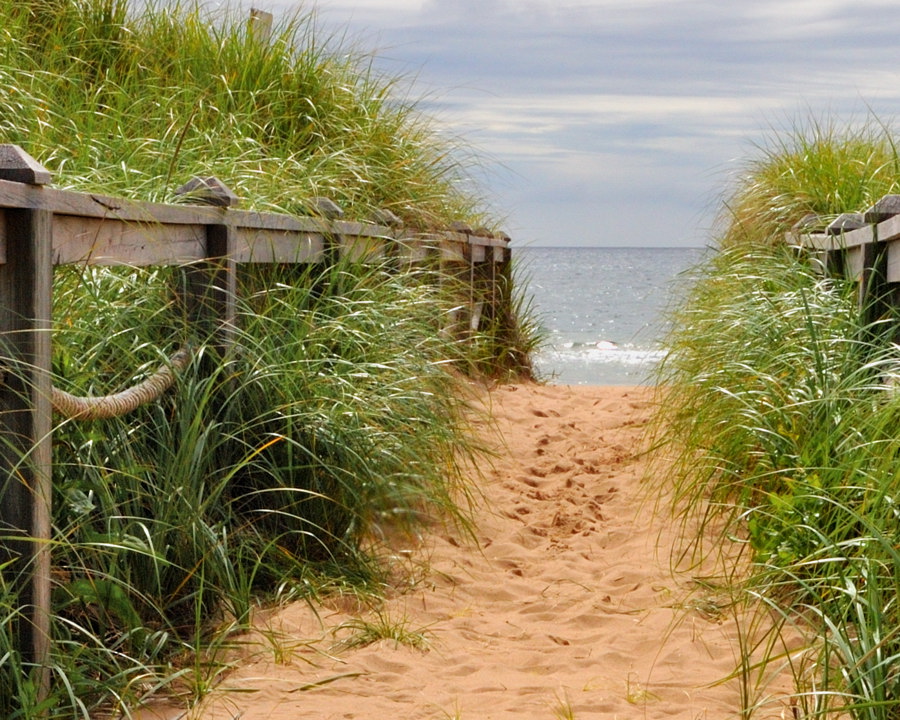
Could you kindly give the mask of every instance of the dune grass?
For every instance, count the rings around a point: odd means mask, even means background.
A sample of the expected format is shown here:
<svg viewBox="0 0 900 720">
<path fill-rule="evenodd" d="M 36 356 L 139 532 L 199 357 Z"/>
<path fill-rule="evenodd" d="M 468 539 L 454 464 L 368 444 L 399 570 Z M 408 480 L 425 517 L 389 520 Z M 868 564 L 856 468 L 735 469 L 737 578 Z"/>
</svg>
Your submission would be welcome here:
<svg viewBox="0 0 900 720">
<path fill-rule="evenodd" d="M 90 422 L 63 422 L 54 431 L 56 672 L 64 681 L 68 703 L 55 696 L 61 718 L 83 706 L 92 717 L 103 708 L 129 708 L 161 685 L 195 699 L 210 687 L 216 646 L 227 647 L 229 633 L 246 625 L 255 604 L 267 600 L 312 597 L 346 585 L 377 595 L 386 576 L 371 550 L 382 534 L 447 520 L 466 527 L 469 492 L 459 465 L 481 449 L 468 429 L 467 390 L 460 374 L 447 369 L 463 351 L 458 339 L 440 334 L 441 315 L 452 308 L 438 283 L 377 266 L 362 267 L 348 262 L 325 268 L 260 268 L 244 277 L 239 327 L 233 352 L 222 361 L 207 340 L 195 338 L 196 355 L 169 395 L 122 418 Z M 77 393 L 97 392 L 128 383 L 160 362 L 162 354 L 193 328 L 172 324 L 172 299 L 154 281 L 179 270 L 84 271 L 66 267 L 57 279 L 56 384 Z M 28 715 L 19 690 L 7 695 L 10 711 Z M 0 662 L 0 675 L 28 679 Z M 157 344 L 143 340 L 143 332 L 160 333 Z M 136 315 L 147 319 L 138 332 Z"/>
<path fill-rule="evenodd" d="M 826 119 L 810 119 L 799 122 L 788 131 L 774 131 L 741 166 L 722 200 L 716 241 L 721 247 L 736 246 L 781 245 L 784 233 L 807 215 L 815 214 L 825 222 L 842 213 L 865 210 L 886 194 L 896 193 L 900 184 L 900 162 L 892 128 L 875 117 L 861 123 L 845 125 Z"/>
<path fill-rule="evenodd" d="M 227 670 L 224 651 L 260 602 L 316 597 L 329 592 L 379 593 L 388 572 L 376 559 L 380 537 L 436 521 L 466 526 L 471 495 L 460 466 L 482 450 L 470 429 L 466 373 L 502 376 L 526 371 L 537 331 L 527 301 L 507 286 L 509 301 L 476 332 L 446 332 L 461 301 L 451 279 L 429 264 L 400 271 L 390 262 L 365 264 L 342 259 L 326 267 L 242 267 L 234 344 L 221 356 L 218 342 L 187 322 L 178 294 L 184 283 L 183 268 L 56 268 L 52 332 L 54 385 L 74 393 L 100 395 L 135 384 L 187 342 L 194 355 L 170 392 L 126 417 L 88 422 L 60 421 L 54 429 L 53 604 L 50 695 L 41 700 L 35 673 L 18 648 L 19 608 L 10 567 L 0 578 L 0 716 L 11 718 L 94 718 L 124 714 L 159 693 L 177 694 L 188 703 L 204 695 Z M 0 1 L 0 142 L 17 143 L 53 172 L 56 186 L 156 201 L 171 201 L 175 188 L 193 175 L 215 175 L 240 195 L 242 208 L 308 214 L 313 197 L 329 196 L 360 220 L 377 207 L 392 210 L 410 227 L 426 231 L 460 219 L 474 226 L 492 224 L 477 188 L 467 178 L 472 158 L 459 143 L 440 134 L 399 89 L 399 79 L 378 77 L 365 54 L 321 33 L 310 13 L 280 20 L 265 44 L 248 31 L 246 20 L 226 9 L 211 15 L 198 4 L 151 3 L 138 12 L 119 0 Z"/>
<path fill-rule="evenodd" d="M 898 174 L 887 128 L 849 129 L 845 134 L 813 124 L 810 131 L 782 136 L 750 166 L 728 206 L 720 251 L 697 270 L 692 293 L 673 313 L 671 352 L 658 372 L 665 399 L 659 418 L 663 435 L 657 437 L 675 460 L 676 510 L 687 528 L 699 527 L 712 542 L 692 541 L 684 558 L 698 561 L 727 547 L 731 563 L 737 547 L 749 561 L 749 576 L 728 568 L 737 595 L 746 593 L 764 615 L 744 637 L 745 652 L 736 676 L 743 676 L 745 718 L 781 705 L 796 718 L 895 718 L 900 710 L 900 624 L 897 605 L 900 556 L 897 547 L 900 439 L 896 433 L 900 397 L 896 390 L 900 359 L 894 339 L 897 318 L 890 314 L 869 325 L 852 281 L 817 276 L 813 264 L 783 242 L 784 233 L 809 211 L 824 216 L 863 210 L 894 186 Z M 795 681 L 793 697 L 774 696 L 760 677 L 788 671 Z M 768 648 L 766 660 L 751 659 L 751 649 Z"/>
<path fill-rule="evenodd" d="M 308 214 L 311 198 L 329 196 L 355 218 L 364 219 L 373 208 L 388 208 L 413 227 L 445 227 L 450 219 L 489 224 L 477 187 L 468 178 L 467 167 L 478 160 L 461 144 L 439 132 L 400 91 L 401 79 L 380 76 L 372 69 L 371 56 L 318 28 L 313 13 L 302 10 L 277 22 L 267 43 L 261 42 L 248 30 L 247 19 L 226 8 L 213 12 L 190 2 L 150 2 L 130 13 L 124 0 L 69 0 L 23 3 L 6 0 L 0 4 L 0 82 L 8 91 L 0 95 L 0 137 L 23 147 L 54 174 L 57 186 L 108 192 L 141 200 L 170 201 L 176 188 L 193 175 L 215 175 L 238 194 L 246 208 Z"/>
</svg>

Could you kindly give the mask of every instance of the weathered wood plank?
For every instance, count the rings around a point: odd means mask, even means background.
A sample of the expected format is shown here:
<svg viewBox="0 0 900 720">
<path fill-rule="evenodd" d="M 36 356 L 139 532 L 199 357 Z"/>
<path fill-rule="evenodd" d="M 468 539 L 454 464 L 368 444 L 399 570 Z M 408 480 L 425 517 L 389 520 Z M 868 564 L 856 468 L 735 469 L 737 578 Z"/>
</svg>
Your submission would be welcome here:
<svg viewBox="0 0 900 720">
<path fill-rule="evenodd" d="M 134 222 L 186 224 L 209 224 L 222 221 L 224 209 L 206 206 L 170 205 L 135 201 L 98 194 L 81 193 L 49 188 L 38 188 L 30 185 L 0 180 L 0 207 L 35 209 L 44 209 L 59 215 L 71 215 L 92 218 L 111 218 Z"/>
<path fill-rule="evenodd" d="M 384 258 L 387 253 L 387 242 L 385 238 L 362 235 L 340 235 L 338 245 L 341 255 L 354 262 L 373 262 Z"/>
<path fill-rule="evenodd" d="M 47 201 L 49 189 L 37 188 L 31 185 L 7 180 L 0 180 L 0 207 L 31 209 L 43 207 Z"/>
<path fill-rule="evenodd" d="M 325 220 L 313 217 L 302 217 L 282 214 L 220 208 L 202 205 L 184 205 L 140 202 L 112 196 L 36 187 L 20 183 L 0 180 L 0 207 L 42 209 L 49 210 L 58 215 L 67 215 L 101 219 L 115 219 L 132 223 L 196 225 L 223 224 L 227 213 L 227 222 L 239 229 L 250 228 L 392 238 L 392 228 L 372 223 L 341 220 Z M 490 237 L 448 232 L 444 236 L 467 244 L 506 248 L 510 242 L 506 236 Z"/>
<path fill-rule="evenodd" d="M 864 250 L 865 246 L 861 245 L 857 245 L 846 250 L 844 256 L 844 266 L 847 278 L 858 281 L 861 277 L 864 269 L 864 265 L 865 255 Z"/>
<path fill-rule="evenodd" d="M 468 240 L 470 245 L 477 245 L 487 247 L 507 247 L 509 243 L 508 239 L 499 237 L 475 236 L 469 236 Z"/>
<path fill-rule="evenodd" d="M 874 233 L 879 242 L 889 242 L 900 239 L 900 215 L 896 215 L 885 220 L 874 227 Z"/>
<path fill-rule="evenodd" d="M 126 265 L 141 266 L 182 264 L 205 258 L 205 225 L 181 225 L 139 224 L 108 218 L 104 219 L 63 215 L 56 215 L 54 221 L 53 260 L 55 264 L 80 263 L 99 265 Z"/>
<path fill-rule="evenodd" d="M 414 236 L 401 237 L 396 240 L 397 245 L 395 255 L 400 261 L 410 264 L 418 264 L 426 262 L 429 257 L 438 253 L 438 243 L 434 240 L 426 237 Z"/>
<path fill-rule="evenodd" d="M 228 222 L 239 230 L 246 229 L 277 230 L 316 233 L 331 232 L 331 223 L 317 218 L 286 215 L 245 210 L 230 210 L 228 214 Z"/>
<path fill-rule="evenodd" d="M 363 236 L 377 238 L 388 239 L 393 238 L 394 234 L 390 228 L 370 223 L 344 220 L 332 221 L 332 232 L 345 236 Z"/>
<path fill-rule="evenodd" d="M 843 246 L 841 236 L 836 236 L 818 233 L 817 234 L 797 235 L 788 234 L 788 238 L 792 241 L 792 246 L 794 242 L 798 243 L 800 247 L 818 250 L 831 250 Z"/>
<path fill-rule="evenodd" d="M 50 342 L 52 279 L 51 248 L 52 218 L 48 211 L 24 209 L 5 211 L 5 232 L 8 251 L 7 263 L 0 265 L 0 332 L 2 363 L 8 368 L 0 389 L 0 458 L 4 466 L 0 496 L 0 562 L 12 561 L 9 569 L 23 572 L 16 580 L 24 614 L 18 630 L 25 661 L 36 664 L 41 697 L 45 696 L 49 680 L 50 557 L 51 447 L 52 410 L 51 405 L 51 346 Z"/>
<path fill-rule="evenodd" d="M 870 243 L 860 247 L 862 269 L 858 281 L 858 304 L 861 311 L 864 326 L 870 326 L 883 317 L 888 308 L 886 303 L 887 295 L 886 279 L 887 275 L 887 245 L 880 243 Z"/>
<path fill-rule="evenodd" d="M 466 249 L 469 245 L 467 236 L 463 234 L 448 232 L 439 234 L 441 257 L 442 261 L 459 262 L 464 262 L 467 260 L 466 253 Z"/>
<path fill-rule="evenodd" d="M 849 248 L 862 246 L 872 243 L 875 237 L 875 230 L 873 226 L 867 226 L 844 233 L 840 236 L 835 236 L 835 247 L 844 247 Z"/>
<path fill-rule="evenodd" d="M 390 228 L 370 223 L 339 220 L 330 221 L 312 217 L 220 208 L 203 205 L 177 205 L 134 201 L 106 195 L 73 192 L 48 188 L 40 189 L 24 184 L 0 180 L 0 207 L 46 209 L 60 215 L 116 219 L 136 223 L 206 225 L 223 223 L 226 213 L 230 224 L 236 227 L 288 230 L 307 232 L 332 232 L 338 234 L 390 237 Z"/>
<path fill-rule="evenodd" d="M 325 242 L 323 234 L 278 230 L 256 229 L 246 227 L 236 227 L 235 233 L 234 258 L 236 262 L 259 263 L 304 263 L 319 262 L 324 256 Z"/>
<path fill-rule="evenodd" d="M 886 277 L 888 283 L 900 283 L 900 240 L 898 240 L 887 244 Z"/>
</svg>

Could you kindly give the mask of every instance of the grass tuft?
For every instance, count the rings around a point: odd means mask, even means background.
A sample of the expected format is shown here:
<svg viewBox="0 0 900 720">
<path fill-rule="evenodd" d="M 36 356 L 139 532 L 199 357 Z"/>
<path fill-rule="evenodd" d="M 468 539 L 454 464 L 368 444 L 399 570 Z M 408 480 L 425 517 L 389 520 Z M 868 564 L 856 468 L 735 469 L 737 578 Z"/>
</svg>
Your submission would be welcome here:
<svg viewBox="0 0 900 720">
<path fill-rule="evenodd" d="M 391 618 L 382 611 L 376 611 L 372 619 L 356 618 L 345 622 L 335 629 L 335 633 L 347 630 L 351 631 L 350 635 L 337 643 L 336 648 L 361 648 L 385 640 L 393 642 L 394 647 L 405 646 L 420 650 L 427 650 L 430 644 L 429 634 L 426 628 L 411 629 L 407 618 Z"/>
</svg>

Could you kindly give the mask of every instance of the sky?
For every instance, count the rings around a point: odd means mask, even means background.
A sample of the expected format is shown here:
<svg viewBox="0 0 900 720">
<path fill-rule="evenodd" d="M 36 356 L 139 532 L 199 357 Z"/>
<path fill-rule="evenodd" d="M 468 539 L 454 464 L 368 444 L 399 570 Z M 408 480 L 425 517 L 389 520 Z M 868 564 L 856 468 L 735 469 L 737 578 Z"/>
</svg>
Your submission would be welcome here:
<svg viewBox="0 0 900 720">
<path fill-rule="evenodd" d="M 900 109 L 900 7 L 892 0 L 323 0 L 302 3 L 303 10 L 315 10 L 323 32 L 346 32 L 356 47 L 374 52 L 377 69 L 411 78 L 411 94 L 447 135 L 462 138 L 484 161 L 477 175 L 492 212 L 516 244 L 540 246 L 703 246 L 714 242 L 714 224 L 723 197 L 750 158 L 780 133 L 815 122 L 842 126 L 873 120 L 892 125 Z M 256 0 L 253 5 L 281 17 L 299 7 L 294 0 Z"/>
</svg>

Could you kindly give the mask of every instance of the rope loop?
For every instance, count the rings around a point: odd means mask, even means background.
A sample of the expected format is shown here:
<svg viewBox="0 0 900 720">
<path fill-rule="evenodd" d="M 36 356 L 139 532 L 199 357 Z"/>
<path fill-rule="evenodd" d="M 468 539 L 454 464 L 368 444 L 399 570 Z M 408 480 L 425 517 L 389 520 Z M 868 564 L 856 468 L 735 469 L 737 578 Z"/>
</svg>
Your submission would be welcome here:
<svg viewBox="0 0 900 720">
<path fill-rule="evenodd" d="M 69 419 L 89 420 L 106 419 L 119 417 L 132 411 L 142 405 L 156 400 L 174 384 L 176 373 L 186 368 L 193 354 L 188 347 L 183 347 L 176 352 L 148 378 L 129 388 L 117 393 L 99 397 L 87 396 L 77 396 L 53 387 L 51 393 L 51 401 L 54 411 Z"/>
</svg>

